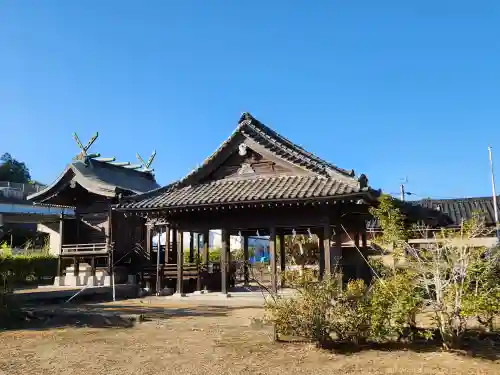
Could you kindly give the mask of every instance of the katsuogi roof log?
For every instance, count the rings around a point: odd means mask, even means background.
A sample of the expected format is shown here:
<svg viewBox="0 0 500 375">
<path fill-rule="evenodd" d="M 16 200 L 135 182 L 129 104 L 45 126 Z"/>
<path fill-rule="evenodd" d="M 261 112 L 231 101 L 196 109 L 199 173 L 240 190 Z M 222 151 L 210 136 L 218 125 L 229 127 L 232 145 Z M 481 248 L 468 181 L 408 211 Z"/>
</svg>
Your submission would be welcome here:
<svg viewBox="0 0 500 375">
<path fill-rule="evenodd" d="M 98 136 L 97 132 L 84 147 L 76 134 L 73 135 L 80 151 L 67 166 L 58 178 L 51 184 L 44 189 L 29 196 L 28 199 L 39 203 L 57 203 L 59 195 L 63 192 L 78 186 L 80 186 L 87 191 L 96 195 L 109 198 L 118 198 L 120 194 L 127 195 L 144 193 L 159 188 L 150 167 L 155 154 L 154 152 L 146 164 L 139 156 L 138 158 L 141 164 L 134 165 L 129 162 L 117 162 L 114 157 L 106 158 L 101 158 L 99 153 L 88 154 L 89 148 L 95 141 Z"/>
</svg>

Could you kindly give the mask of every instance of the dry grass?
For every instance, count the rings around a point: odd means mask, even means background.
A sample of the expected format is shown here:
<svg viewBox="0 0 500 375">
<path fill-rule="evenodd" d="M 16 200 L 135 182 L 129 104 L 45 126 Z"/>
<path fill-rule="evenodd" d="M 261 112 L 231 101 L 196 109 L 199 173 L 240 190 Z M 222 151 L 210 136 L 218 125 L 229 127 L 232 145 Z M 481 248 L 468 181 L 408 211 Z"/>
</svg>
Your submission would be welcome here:
<svg viewBox="0 0 500 375">
<path fill-rule="evenodd" d="M 29 330 L 7 331 L 0 333 L 0 373 L 13 374 L 84 374 L 88 375 L 164 374 L 355 374 L 500 374 L 500 362 L 435 351 L 419 352 L 408 350 L 368 350 L 347 355 L 318 350 L 308 344 L 274 344 L 269 341 L 270 331 L 251 319 L 261 317 L 264 311 L 259 307 L 216 306 L 154 302 L 150 304 L 136 300 L 93 306 L 95 312 L 116 311 L 137 315 L 143 313 L 150 318 L 127 329 L 110 318 L 100 319 L 67 317 L 57 318 Z M 75 326 L 75 319 L 79 319 L 79 327 Z"/>
</svg>

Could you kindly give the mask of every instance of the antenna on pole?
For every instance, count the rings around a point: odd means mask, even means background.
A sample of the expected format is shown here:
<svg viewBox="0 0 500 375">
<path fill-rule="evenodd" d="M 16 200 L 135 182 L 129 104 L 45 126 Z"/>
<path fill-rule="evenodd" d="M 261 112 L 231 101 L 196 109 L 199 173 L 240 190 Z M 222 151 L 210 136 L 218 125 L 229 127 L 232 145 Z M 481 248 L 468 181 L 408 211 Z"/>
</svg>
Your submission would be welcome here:
<svg viewBox="0 0 500 375">
<path fill-rule="evenodd" d="M 496 232 L 497 240 L 499 240 L 500 239 L 500 235 L 499 218 L 498 211 L 497 198 L 495 185 L 495 181 L 493 164 L 492 151 L 492 147 L 488 145 L 488 150 L 490 165 L 491 172 L 492 194 L 494 210 L 495 220 Z"/>
<path fill-rule="evenodd" d="M 400 197 L 401 201 L 405 202 L 405 183 L 408 183 L 408 179 L 409 178 L 405 177 L 400 185 Z"/>
</svg>

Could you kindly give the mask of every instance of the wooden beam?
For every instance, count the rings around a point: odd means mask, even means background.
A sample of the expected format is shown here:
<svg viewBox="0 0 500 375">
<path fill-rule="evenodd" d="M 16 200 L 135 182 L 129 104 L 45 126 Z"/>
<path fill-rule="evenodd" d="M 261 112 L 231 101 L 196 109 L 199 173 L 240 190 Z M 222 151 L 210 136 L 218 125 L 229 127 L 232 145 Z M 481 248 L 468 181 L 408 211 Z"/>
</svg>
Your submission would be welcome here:
<svg viewBox="0 0 500 375">
<path fill-rule="evenodd" d="M 207 222 L 213 228 L 225 228 L 234 234 L 238 232 L 257 231 L 267 232 L 272 227 L 286 229 L 286 233 L 291 233 L 292 229 L 321 227 L 325 212 L 319 207 L 296 208 L 278 207 L 273 209 L 268 208 L 258 209 L 215 209 L 207 208 L 200 211 L 181 211 L 170 214 L 170 219 L 176 222 L 183 230 L 203 231 L 207 229 Z M 327 210 L 327 216 L 333 218 L 338 216 L 337 211 L 341 208 L 337 207 L 332 207 Z"/>
<path fill-rule="evenodd" d="M 276 228 L 272 227 L 271 229 L 270 227 L 269 248 L 270 257 L 271 277 L 271 289 L 275 294 L 277 291 L 277 275 L 276 242 Z"/>
<path fill-rule="evenodd" d="M 226 294 L 227 296 L 228 290 L 228 284 L 229 266 L 228 261 L 229 263 L 230 239 L 230 232 L 224 228 L 222 231 L 222 238 L 221 261 L 221 293 Z"/>
</svg>

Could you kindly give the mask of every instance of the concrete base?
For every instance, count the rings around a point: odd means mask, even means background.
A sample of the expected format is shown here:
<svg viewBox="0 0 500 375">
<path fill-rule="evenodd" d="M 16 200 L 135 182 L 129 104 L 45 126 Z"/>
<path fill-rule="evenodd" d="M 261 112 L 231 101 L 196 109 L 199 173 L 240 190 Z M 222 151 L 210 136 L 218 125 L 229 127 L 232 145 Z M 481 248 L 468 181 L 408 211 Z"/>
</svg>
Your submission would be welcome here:
<svg viewBox="0 0 500 375">
<path fill-rule="evenodd" d="M 163 288 L 160 292 L 159 296 L 170 296 L 174 295 L 175 291 L 173 288 Z"/>
<path fill-rule="evenodd" d="M 66 276 L 56 276 L 54 282 L 54 286 L 59 287 L 82 287 L 86 286 L 105 287 L 110 287 L 112 283 L 111 277 L 106 270 L 100 269 L 95 271 L 95 276 L 92 275 L 92 270 L 91 266 L 85 263 L 80 263 L 78 271 L 79 271 L 77 276 L 74 275 L 74 267 L 72 266 L 66 267 Z M 127 284 L 132 285 L 136 285 L 136 278 L 133 274 L 128 276 Z"/>
<path fill-rule="evenodd" d="M 23 290 L 17 291 L 8 297 L 17 302 L 15 303 L 32 303 L 36 301 L 55 300 L 66 300 L 75 296 L 76 294 L 77 298 L 84 296 L 94 296 L 97 298 L 105 298 L 111 300 L 112 296 L 112 287 L 93 287 L 91 286 L 86 288 L 74 287 L 55 287 L 37 288 L 40 290 Z M 118 284 L 115 286 L 116 298 L 136 298 L 139 294 L 139 289 L 136 285 Z"/>
<path fill-rule="evenodd" d="M 177 298 L 181 298 L 186 297 L 186 294 L 182 293 L 175 293 L 170 297 L 177 299 Z"/>
<path fill-rule="evenodd" d="M 201 290 L 199 291 L 195 291 L 192 293 L 190 294 L 195 295 L 204 295 L 209 294 L 214 292 L 207 290 Z"/>
</svg>

